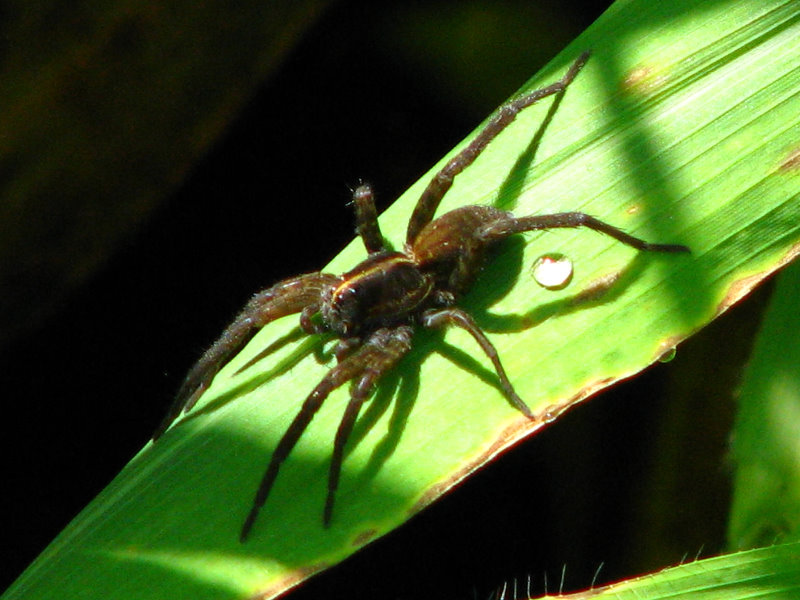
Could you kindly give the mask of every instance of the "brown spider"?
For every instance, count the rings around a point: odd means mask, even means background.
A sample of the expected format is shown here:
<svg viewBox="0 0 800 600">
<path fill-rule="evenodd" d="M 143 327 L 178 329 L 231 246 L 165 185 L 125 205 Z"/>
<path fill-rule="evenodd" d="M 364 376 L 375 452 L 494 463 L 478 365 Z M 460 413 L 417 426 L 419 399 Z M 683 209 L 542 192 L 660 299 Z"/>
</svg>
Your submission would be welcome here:
<svg viewBox="0 0 800 600">
<path fill-rule="evenodd" d="M 488 246 L 516 233 L 554 228 L 588 227 L 642 251 L 688 252 L 687 246 L 649 243 L 581 212 L 516 217 L 512 213 L 487 206 L 463 206 L 433 220 L 437 207 L 454 180 L 523 109 L 545 97 L 564 92 L 590 56 L 584 52 L 560 81 L 526 94 L 501 106 L 472 142 L 445 165 L 428 184 L 411 215 L 403 252 L 391 251 L 386 245 L 379 228 L 371 187 L 363 184 L 353 192 L 358 233 L 369 255 L 353 269 L 341 275 L 317 272 L 286 279 L 255 295 L 225 331 L 189 372 L 168 414 L 153 435 L 153 441 L 160 437 L 180 413 L 190 410 L 224 364 L 267 323 L 294 313 L 300 313 L 300 326 L 306 334 L 331 333 L 340 338 L 335 350 L 337 362 L 309 395 L 275 449 L 241 531 L 240 540 L 245 541 L 278 475 L 279 468 L 331 391 L 352 380 L 350 398 L 335 436 L 323 522 L 329 526 L 345 447 L 362 404 L 369 398 L 377 382 L 410 350 L 415 327 L 440 328 L 453 325 L 469 332 L 492 362 L 507 399 L 529 419 L 533 414 L 515 391 L 504 370 L 493 345 L 468 313 L 455 306 L 456 301 L 470 289 Z"/>
</svg>

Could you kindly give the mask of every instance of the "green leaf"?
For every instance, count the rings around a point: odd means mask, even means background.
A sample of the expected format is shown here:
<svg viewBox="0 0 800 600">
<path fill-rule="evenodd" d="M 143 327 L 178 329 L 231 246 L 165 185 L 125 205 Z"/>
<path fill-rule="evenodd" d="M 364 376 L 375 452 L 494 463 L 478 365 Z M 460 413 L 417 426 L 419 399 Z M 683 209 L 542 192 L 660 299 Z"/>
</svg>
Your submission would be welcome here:
<svg viewBox="0 0 800 600">
<path fill-rule="evenodd" d="M 590 47 L 594 54 L 542 131 L 550 100 L 526 110 L 455 183 L 438 213 L 466 204 L 491 204 L 523 214 L 581 210 L 653 242 L 687 244 L 692 255 L 642 254 L 595 233 L 572 229 L 527 236 L 501 246 L 464 304 L 489 333 L 516 388 L 539 418 L 527 421 L 505 401 L 489 364 L 468 334 L 452 330 L 443 337 L 421 331 L 414 350 L 382 385 L 359 421 L 346 457 L 332 527 L 321 525 L 329 456 L 348 390 L 332 394 L 287 461 L 246 545 L 237 536 L 269 456 L 304 398 L 330 366 L 314 355 L 324 341 L 314 338 L 275 344 L 296 327 L 296 318 L 269 324 L 217 377 L 197 408 L 155 445 L 147 445 L 6 593 L 6 598 L 206 598 L 273 597 L 394 528 L 486 462 L 590 394 L 649 365 L 746 294 L 756 283 L 795 256 L 800 235 L 798 184 L 800 145 L 800 4 L 793 2 L 754 0 L 725 3 L 674 2 L 662 4 L 633 0 L 617 3 L 524 89 L 532 89 L 556 80 L 581 51 Z M 539 287 L 527 270 L 537 256 L 557 252 L 569 256 L 576 270 L 569 287 L 556 292 Z M 410 212 L 432 170 L 383 215 L 380 222 L 388 238 L 400 245 Z M 328 268 L 343 271 L 365 256 L 355 241 Z M 238 374 L 238 370 L 269 346 L 274 350 Z"/>
<path fill-rule="evenodd" d="M 776 539 L 800 541 L 800 374 L 797 369 L 800 362 L 800 320 L 797 309 L 797 299 L 800 292 L 800 264 L 796 263 L 785 270 L 780 276 L 742 384 L 736 425 L 733 438 L 736 473 L 728 536 L 731 546 L 741 548 L 773 543 Z"/>
<path fill-rule="evenodd" d="M 644 598 L 655 600 L 669 598 L 680 598 L 686 600 L 742 600 L 756 598 L 767 600 L 787 600 L 797 598 L 800 593 L 800 544 L 792 543 L 705 559 L 593 590 L 586 593 L 558 595 L 566 600 L 576 600 L 580 598 L 598 598 L 611 597 L 622 600 L 629 598 L 637 600 Z"/>
</svg>

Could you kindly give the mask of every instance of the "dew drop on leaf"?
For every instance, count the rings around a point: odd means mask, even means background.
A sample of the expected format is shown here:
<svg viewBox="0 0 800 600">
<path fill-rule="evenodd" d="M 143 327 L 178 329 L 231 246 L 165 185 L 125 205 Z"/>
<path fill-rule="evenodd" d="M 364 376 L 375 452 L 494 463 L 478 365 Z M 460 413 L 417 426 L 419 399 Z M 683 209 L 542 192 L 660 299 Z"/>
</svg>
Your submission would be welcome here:
<svg viewBox="0 0 800 600">
<path fill-rule="evenodd" d="M 659 356 L 658 361 L 662 363 L 667 363 L 671 361 L 675 358 L 677 351 L 675 347 L 673 347 L 668 349 L 663 353 Z"/>
<path fill-rule="evenodd" d="M 534 263 L 532 269 L 532 273 L 535 280 L 539 285 L 547 289 L 554 290 L 562 289 L 570 283 L 573 273 L 573 265 L 571 260 L 567 257 L 561 254 L 552 253 L 540 256 Z"/>
</svg>

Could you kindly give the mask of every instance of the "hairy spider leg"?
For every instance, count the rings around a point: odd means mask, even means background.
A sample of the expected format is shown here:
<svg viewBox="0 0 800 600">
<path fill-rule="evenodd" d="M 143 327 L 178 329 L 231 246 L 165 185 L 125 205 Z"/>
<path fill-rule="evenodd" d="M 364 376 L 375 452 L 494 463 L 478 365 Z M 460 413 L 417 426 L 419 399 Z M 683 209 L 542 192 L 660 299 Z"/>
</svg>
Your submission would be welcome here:
<svg viewBox="0 0 800 600">
<path fill-rule="evenodd" d="M 329 472 L 328 491 L 323 516 L 323 522 L 326 527 L 330 525 L 335 497 L 341 471 L 345 447 L 353 428 L 362 405 L 369 397 L 380 377 L 393 368 L 397 363 L 412 347 L 413 329 L 411 326 L 380 329 L 371 335 L 364 349 L 372 355 L 368 368 L 361 374 L 356 384 L 351 391 L 351 396 L 335 437 Z"/>
<path fill-rule="evenodd" d="M 240 349 L 254 336 L 257 331 L 268 323 L 281 317 L 309 309 L 314 313 L 319 310 L 322 289 L 339 281 L 335 275 L 318 272 L 287 279 L 255 294 L 219 338 L 201 357 L 188 373 L 165 417 L 152 436 L 153 442 L 158 439 L 181 413 L 189 411 L 208 387 L 215 376 L 232 355 Z"/>
<path fill-rule="evenodd" d="M 491 361 L 499 378 L 503 391 L 512 405 L 529 418 L 535 417 L 530 409 L 515 391 L 501 363 L 497 350 L 470 315 L 462 309 L 451 307 L 443 309 L 434 309 L 425 312 L 422 317 L 422 325 L 429 328 L 440 328 L 446 326 L 457 326 L 471 334 Z"/>
<path fill-rule="evenodd" d="M 361 348 L 357 350 L 331 369 L 306 399 L 302 406 L 276 447 L 254 497 L 253 505 L 243 525 L 240 536 L 241 543 L 246 540 L 261 508 L 264 504 L 277 477 L 281 465 L 288 456 L 320 407 L 332 391 L 349 381 L 358 378 L 358 382 L 351 390 L 351 398 L 337 432 L 330 469 L 330 474 L 324 519 L 325 525 L 329 523 L 346 441 L 352 429 L 360 407 L 369 395 L 373 385 L 384 373 L 392 368 L 410 349 L 413 330 L 409 325 L 392 329 L 384 327 L 372 333 Z"/>
<path fill-rule="evenodd" d="M 522 217 L 517 217 L 509 212 L 501 211 L 493 222 L 485 226 L 480 233 L 480 237 L 488 242 L 499 240 L 514 234 L 530 231 L 560 228 L 569 228 L 586 227 L 609 236 L 622 243 L 641 251 L 677 253 L 691 252 L 687 246 L 676 244 L 654 244 L 633 236 L 620 229 L 584 213 L 578 212 L 569 212 L 544 215 L 534 215 Z"/>
<path fill-rule="evenodd" d="M 353 201 L 355 206 L 356 220 L 356 232 L 361 238 L 368 253 L 373 254 L 387 250 L 377 219 L 377 212 L 375 207 L 373 190 L 369 184 L 361 184 L 353 193 Z"/>
<path fill-rule="evenodd" d="M 564 92 L 588 60 L 590 53 L 585 51 L 575 61 L 561 80 L 542 88 L 533 91 L 510 101 L 503 105 L 496 111 L 487 124 L 467 146 L 447 163 L 433 178 L 423 192 L 411 216 L 407 232 L 406 243 L 409 247 L 413 245 L 420 232 L 432 219 L 442 199 L 452 185 L 455 177 L 469 167 L 491 141 L 513 121 L 519 112 L 545 97 Z"/>
</svg>

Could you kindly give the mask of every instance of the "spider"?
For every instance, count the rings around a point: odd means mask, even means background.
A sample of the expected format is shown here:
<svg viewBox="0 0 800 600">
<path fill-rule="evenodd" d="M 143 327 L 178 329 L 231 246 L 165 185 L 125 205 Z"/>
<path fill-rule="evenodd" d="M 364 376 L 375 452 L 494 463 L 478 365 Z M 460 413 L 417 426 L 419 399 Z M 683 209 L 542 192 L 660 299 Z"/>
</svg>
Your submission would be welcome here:
<svg viewBox="0 0 800 600">
<path fill-rule="evenodd" d="M 483 263 L 482 259 L 488 247 L 514 234 L 543 229 L 585 227 L 598 231 L 638 250 L 676 253 L 690 250 L 684 245 L 649 243 L 584 213 L 573 212 L 519 217 L 490 206 L 463 206 L 434 219 L 436 209 L 458 174 L 465 170 L 500 132 L 512 122 L 521 110 L 548 96 L 563 93 L 588 60 L 589 52 L 580 55 L 561 80 L 512 100 L 500 107 L 476 137 L 435 175 L 421 195 L 409 220 L 404 250 L 392 251 L 385 243 L 378 224 L 372 189 L 364 183 L 353 192 L 357 230 L 369 256 L 342 276 L 317 271 L 284 280 L 255 294 L 215 343 L 202 356 L 187 375 L 170 410 L 152 437 L 155 442 L 181 413 L 191 409 L 225 363 L 267 323 L 298 312 L 301 330 L 307 334 L 329 333 L 339 338 L 334 351 L 337 361 L 306 398 L 299 411 L 274 450 L 240 534 L 240 541 L 245 542 L 284 462 L 331 391 L 351 381 L 350 398 L 335 436 L 329 471 L 327 496 L 323 513 L 324 527 L 330 524 L 346 443 L 360 410 L 382 376 L 391 370 L 412 347 L 415 328 L 459 327 L 469 332 L 492 363 L 506 398 L 525 416 L 533 419 L 533 413 L 515 391 L 490 340 L 467 312 L 455 305 L 470 288 Z"/>
</svg>

